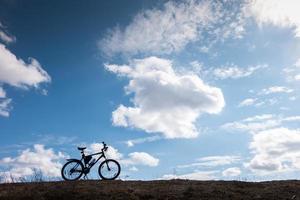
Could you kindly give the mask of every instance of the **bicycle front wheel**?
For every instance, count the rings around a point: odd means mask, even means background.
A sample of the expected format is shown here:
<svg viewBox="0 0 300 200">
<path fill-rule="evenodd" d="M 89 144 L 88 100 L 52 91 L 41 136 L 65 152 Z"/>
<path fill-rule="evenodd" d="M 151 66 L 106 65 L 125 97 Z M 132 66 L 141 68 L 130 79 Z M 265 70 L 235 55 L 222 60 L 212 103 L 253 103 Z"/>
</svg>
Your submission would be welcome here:
<svg viewBox="0 0 300 200">
<path fill-rule="evenodd" d="M 108 160 L 103 161 L 100 165 L 98 169 L 98 172 L 101 178 L 105 180 L 112 180 L 116 179 L 119 175 L 121 170 L 120 164 L 115 160 L 111 159 L 106 159 Z"/>
<path fill-rule="evenodd" d="M 83 164 L 79 161 L 73 160 L 68 162 L 62 167 L 61 174 L 63 179 L 68 181 L 72 181 L 77 180 L 82 176 L 84 167 L 83 168 Z"/>
</svg>

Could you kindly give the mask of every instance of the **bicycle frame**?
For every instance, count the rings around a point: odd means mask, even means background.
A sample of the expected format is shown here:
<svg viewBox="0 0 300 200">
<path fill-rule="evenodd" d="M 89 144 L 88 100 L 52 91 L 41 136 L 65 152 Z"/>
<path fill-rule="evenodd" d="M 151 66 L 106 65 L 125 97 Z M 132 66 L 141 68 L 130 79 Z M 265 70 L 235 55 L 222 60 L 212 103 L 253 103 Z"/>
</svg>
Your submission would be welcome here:
<svg viewBox="0 0 300 200">
<path fill-rule="evenodd" d="M 78 180 L 83 174 L 85 180 L 90 172 L 90 169 L 103 158 L 105 159 L 101 161 L 98 169 L 98 173 L 102 179 L 107 180 L 113 180 L 119 176 L 121 170 L 120 165 L 116 160 L 112 159 L 106 157 L 105 153 L 108 149 L 107 145 L 103 142 L 103 147 L 99 152 L 88 154 L 86 155 L 84 151 L 87 147 L 78 147 L 77 149 L 81 151 L 81 159 L 74 159 L 76 158 L 67 159 L 67 163 L 62 167 L 61 173 L 64 180 Z M 75 174 L 75 179 L 73 176 L 72 178 L 74 172 Z M 110 175 L 105 174 L 110 172 Z M 68 168 L 69 165 L 72 168 Z"/>
<path fill-rule="evenodd" d="M 80 161 L 84 164 L 84 167 L 90 169 L 102 158 L 104 158 L 106 161 L 106 157 L 103 151 L 103 150 L 100 152 L 95 153 L 87 155 L 85 155 L 82 151 L 82 157 Z M 84 158 L 90 156 L 97 156 L 95 155 L 100 155 L 96 160 L 95 162 L 90 165 L 90 164 L 84 162 Z"/>
</svg>

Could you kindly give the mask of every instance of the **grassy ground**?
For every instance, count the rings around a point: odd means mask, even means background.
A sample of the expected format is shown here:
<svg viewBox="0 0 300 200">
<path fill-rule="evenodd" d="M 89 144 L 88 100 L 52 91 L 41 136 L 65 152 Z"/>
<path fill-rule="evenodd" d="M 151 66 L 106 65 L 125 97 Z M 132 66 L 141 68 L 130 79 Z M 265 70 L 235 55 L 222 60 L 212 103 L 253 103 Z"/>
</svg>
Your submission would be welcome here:
<svg viewBox="0 0 300 200">
<path fill-rule="evenodd" d="M 198 181 L 176 180 L 168 181 L 86 181 L 64 182 L 21 183 L 7 184 L 0 184 L 0 200 L 23 200 L 27 199 L 34 200 L 56 200 L 63 199 L 67 200 L 108 199 L 167 199 L 171 200 L 184 199 L 198 199 L 196 200 L 213 199 L 231 200 L 240 199 L 246 200 L 261 199 L 280 199 L 293 200 L 300 199 L 300 181 L 276 181 L 255 183 L 232 181 Z"/>
</svg>

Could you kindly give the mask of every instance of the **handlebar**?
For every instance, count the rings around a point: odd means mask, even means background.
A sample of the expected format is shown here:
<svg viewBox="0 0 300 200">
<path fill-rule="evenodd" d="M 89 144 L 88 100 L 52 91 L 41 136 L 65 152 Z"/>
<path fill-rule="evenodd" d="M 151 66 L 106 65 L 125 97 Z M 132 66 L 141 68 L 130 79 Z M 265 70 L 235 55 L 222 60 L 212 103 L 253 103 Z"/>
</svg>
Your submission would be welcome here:
<svg viewBox="0 0 300 200">
<path fill-rule="evenodd" d="M 103 146 L 102 150 L 107 151 L 108 148 L 105 142 L 102 142 Z"/>
</svg>

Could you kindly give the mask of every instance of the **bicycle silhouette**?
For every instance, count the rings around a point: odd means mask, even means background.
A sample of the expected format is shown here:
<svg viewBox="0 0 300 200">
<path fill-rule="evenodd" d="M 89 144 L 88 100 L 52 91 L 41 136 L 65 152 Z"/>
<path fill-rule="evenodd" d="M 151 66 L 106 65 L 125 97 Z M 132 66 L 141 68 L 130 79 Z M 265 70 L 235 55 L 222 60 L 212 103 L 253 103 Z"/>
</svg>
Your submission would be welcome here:
<svg viewBox="0 0 300 200">
<path fill-rule="evenodd" d="M 89 173 L 91 168 L 102 158 L 105 160 L 101 162 L 98 169 L 98 172 L 101 178 L 105 180 L 112 180 L 116 179 L 119 175 L 121 170 L 120 164 L 115 160 L 106 158 L 105 153 L 108 149 L 107 145 L 103 142 L 102 141 L 103 147 L 100 152 L 94 153 L 89 155 L 85 155 L 84 151 L 87 147 L 77 147 L 81 152 L 82 157 L 81 160 L 77 159 L 67 159 L 68 162 L 64 164 L 62 168 L 61 173 L 63 179 L 68 181 L 77 180 L 84 174 L 84 178 L 86 178 L 88 173 Z M 101 155 L 97 158 L 99 159 L 92 158 L 92 157 L 97 155 Z"/>
</svg>

